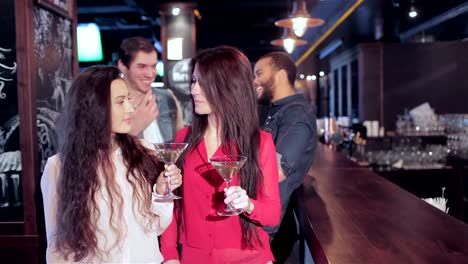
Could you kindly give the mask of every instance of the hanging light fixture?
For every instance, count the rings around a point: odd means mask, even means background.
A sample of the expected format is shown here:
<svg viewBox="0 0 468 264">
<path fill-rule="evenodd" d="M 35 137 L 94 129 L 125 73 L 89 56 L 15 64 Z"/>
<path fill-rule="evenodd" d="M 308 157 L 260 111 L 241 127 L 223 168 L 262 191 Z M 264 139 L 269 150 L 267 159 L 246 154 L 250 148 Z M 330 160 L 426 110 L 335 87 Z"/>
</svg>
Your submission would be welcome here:
<svg viewBox="0 0 468 264">
<path fill-rule="evenodd" d="M 414 4 L 414 0 L 412 0 L 411 3 L 410 10 L 409 8 L 408 16 L 411 18 L 415 18 L 418 14 L 417 9 L 416 9 Z"/>
<path fill-rule="evenodd" d="M 275 22 L 275 25 L 279 27 L 290 28 L 293 30 L 295 35 L 301 38 L 305 33 L 308 27 L 315 27 L 324 24 L 324 20 L 317 18 L 311 18 L 306 8 L 305 0 L 296 0 L 296 4 L 291 16 L 286 19 L 282 19 Z"/>
<path fill-rule="evenodd" d="M 300 46 L 308 44 L 306 40 L 299 39 L 293 34 L 291 29 L 289 28 L 285 28 L 284 31 L 283 36 L 281 39 L 277 39 L 270 42 L 271 44 L 272 45 L 277 46 L 281 46 L 290 54 L 291 54 L 296 46 Z"/>
</svg>

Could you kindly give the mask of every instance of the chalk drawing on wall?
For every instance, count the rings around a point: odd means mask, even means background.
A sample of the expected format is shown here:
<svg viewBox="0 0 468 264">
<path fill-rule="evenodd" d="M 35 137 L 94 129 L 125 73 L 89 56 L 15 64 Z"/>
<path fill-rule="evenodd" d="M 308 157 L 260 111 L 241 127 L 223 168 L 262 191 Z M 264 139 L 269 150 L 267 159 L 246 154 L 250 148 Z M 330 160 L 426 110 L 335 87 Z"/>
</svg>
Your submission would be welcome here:
<svg viewBox="0 0 468 264">
<path fill-rule="evenodd" d="M 55 124 L 65 102 L 65 98 L 71 85 L 73 79 L 72 54 L 72 26 L 71 21 L 63 18 L 52 13 L 47 10 L 35 7 L 34 12 L 34 19 L 35 53 L 37 61 L 37 83 L 36 87 L 38 116 L 37 117 L 37 126 L 41 171 L 43 171 L 47 158 L 55 154 L 55 145 L 57 137 Z"/>
<path fill-rule="evenodd" d="M 12 116 L 13 117 L 0 127 L 0 207 L 16 206 L 20 206 L 22 200 L 20 186 L 20 173 L 22 169 L 21 160 L 21 152 L 18 150 L 8 151 L 8 145 L 18 132 L 19 122 L 19 115 Z"/>
<path fill-rule="evenodd" d="M 16 75 L 17 67 L 16 58 L 14 51 L 11 47 L 0 47 L 0 102 L 2 105 L 2 120 L 3 124 L 0 124 L 0 207 L 8 207 L 10 206 L 17 207 L 22 204 L 22 200 L 20 186 L 20 173 L 22 169 L 21 160 L 21 153 L 19 149 L 19 116 L 17 111 L 16 82 Z"/>
<path fill-rule="evenodd" d="M 5 88 L 7 82 L 12 82 L 14 74 L 16 73 L 17 65 L 15 61 L 10 62 L 6 61 L 5 63 L 6 58 L 7 60 L 6 54 L 12 52 L 12 48 L 6 48 L 0 47 L 0 99 L 6 99 L 6 94 L 3 89 Z"/>
<path fill-rule="evenodd" d="M 0 3 L 0 86 L 0 222 L 23 221 L 23 216 L 21 179 L 22 181 L 22 168 L 20 138 L 20 125 L 19 110 L 17 76 L 18 65 L 16 55 L 16 39 L 15 0 L 2 0 Z"/>
</svg>

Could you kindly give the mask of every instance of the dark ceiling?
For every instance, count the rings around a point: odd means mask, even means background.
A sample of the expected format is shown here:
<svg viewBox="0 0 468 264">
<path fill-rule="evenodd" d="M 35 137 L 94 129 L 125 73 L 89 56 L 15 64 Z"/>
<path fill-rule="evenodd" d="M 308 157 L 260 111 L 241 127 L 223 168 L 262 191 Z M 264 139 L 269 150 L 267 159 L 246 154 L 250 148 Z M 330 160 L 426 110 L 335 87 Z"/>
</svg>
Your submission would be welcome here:
<svg viewBox="0 0 468 264">
<path fill-rule="evenodd" d="M 180 2 L 196 2 L 202 18 L 196 19 L 197 33 L 197 49 L 206 48 L 221 45 L 230 45 L 238 47 L 245 51 L 253 62 L 260 56 L 270 51 L 282 49 L 270 45 L 270 41 L 281 37 L 283 30 L 273 25 L 276 20 L 288 17 L 295 0 L 200 0 L 198 1 L 176 1 Z M 341 27 L 347 27 L 340 30 L 347 43 L 355 44 L 362 41 L 401 41 L 402 34 L 428 21 L 463 4 L 467 5 L 468 1 L 456 0 L 365 0 Z M 120 42 L 124 38 L 139 35 L 159 42 L 160 36 L 160 27 L 159 8 L 161 4 L 175 1 L 137 0 L 78 0 L 78 23 L 96 22 L 100 26 L 106 62 L 112 61 L 112 52 L 116 51 Z M 309 44 L 296 52 L 293 57 L 297 58 L 302 53 L 334 24 L 357 0 L 305 0 L 311 15 L 325 20 L 326 24 L 320 27 L 309 30 L 304 38 L 309 40 Z M 468 17 L 466 11 L 453 18 L 445 17 L 444 21 L 425 29 L 423 33 L 431 36 L 433 40 L 460 40 L 468 38 Z M 412 2 L 419 12 L 419 16 L 414 19 L 408 18 L 408 11 Z M 375 34 L 379 24 L 383 34 Z M 421 33 L 417 32 L 410 36 L 410 40 Z"/>
<path fill-rule="evenodd" d="M 281 36 L 282 30 L 274 25 L 275 20 L 286 17 L 292 6 L 292 0 L 249 0 L 241 1 L 227 0 L 205 1 L 195 1 L 202 18 L 196 19 L 197 49 L 211 47 L 219 45 L 230 45 L 238 47 L 245 51 L 251 59 L 255 59 L 267 52 L 282 49 L 270 45 L 270 41 Z M 160 40 L 160 20 L 158 11 L 161 4 L 170 1 L 134 0 L 78 0 L 78 23 L 96 22 L 101 28 L 101 33 L 105 51 L 111 49 L 115 51 L 120 40 L 126 37 L 139 35 L 156 40 Z"/>
</svg>

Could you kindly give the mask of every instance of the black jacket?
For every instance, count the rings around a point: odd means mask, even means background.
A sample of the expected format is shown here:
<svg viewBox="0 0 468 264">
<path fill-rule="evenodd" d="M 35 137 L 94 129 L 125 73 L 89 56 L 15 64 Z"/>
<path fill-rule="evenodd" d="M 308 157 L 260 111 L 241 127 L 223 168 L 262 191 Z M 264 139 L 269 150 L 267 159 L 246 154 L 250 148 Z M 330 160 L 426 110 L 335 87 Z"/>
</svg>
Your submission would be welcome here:
<svg viewBox="0 0 468 264">
<path fill-rule="evenodd" d="M 292 193 L 296 189 L 303 183 L 304 179 L 311 167 L 317 142 L 316 119 L 314 111 L 310 105 L 301 94 L 297 94 L 284 98 L 272 103 L 265 121 L 262 127 L 264 130 L 272 134 L 279 160 L 279 165 L 282 169 L 286 179 L 280 183 L 280 194 L 282 209 L 282 218 L 288 205 Z M 268 233 L 275 233 L 278 227 L 266 228 Z"/>
</svg>

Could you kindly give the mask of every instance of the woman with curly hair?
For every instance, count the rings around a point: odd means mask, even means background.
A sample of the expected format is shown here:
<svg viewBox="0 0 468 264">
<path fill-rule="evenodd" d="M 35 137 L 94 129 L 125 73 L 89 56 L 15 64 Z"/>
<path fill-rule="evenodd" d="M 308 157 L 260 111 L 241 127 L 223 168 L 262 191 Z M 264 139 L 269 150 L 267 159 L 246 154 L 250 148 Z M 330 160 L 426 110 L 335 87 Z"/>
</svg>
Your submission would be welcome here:
<svg viewBox="0 0 468 264">
<path fill-rule="evenodd" d="M 131 130 L 133 107 L 129 101 L 129 92 L 120 72 L 116 67 L 104 66 L 94 66 L 83 71 L 72 84 L 57 131 L 60 133 L 58 154 L 48 159 L 41 181 L 41 186 L 43 197 L 48 248 L 46 254 L 47 262 L 52 263 L 75 262 L 98 263 L 115 262 L 161 263 L 163 259 L 158 247 L 158 236 L 165 230 L 172 220 L 173 203 L 161 203 L 152 201 L 153 197 L 166 192 L 166 175 L 172 175 L 170 184 L 174 188 L 181 186 L 182 178 L 179 169 L 173 165 L 166 168 L 156 159 L 152 145 L 127 133 Z"/>
<path fill-rule="evenodd" d="M 175 211 L 175 219 L 161 238 L 161 249 L 166 263 L 178 263 L 231 264 L 235 263 L 250 264 L 265 264 L 274 261 L 269 242 L 269 235 L 263 230 L 262 225 L 275 226 L 280 220 L 280 202 L 278 186 L 278 172 L 275 147 L 270 133 L 260 131 L 254 90 L 252 68 L 246 56 L 239 50 L 233 47 L 222 46 L 203 51 L 190 61 L 192 78 L 191 91 L 194 107 L 194 116 L 190 127 L 180 130 L 176 137 L 176 142 L 189 142 L 189 147 L 181 161 L 184 174 L 184 184 L 181 189 L 183 198 L 180 205 Z M 247 158 L 245 163 L 233 180 L 229 188 L 209 161 L 214 156 L 241 155 Z M 228 204 L 243 213 L 236 216 L 220 216 L 217 211 Z M 181 244 L 181 255 L 177 248 L 177 243 Z"/>
</svg>

